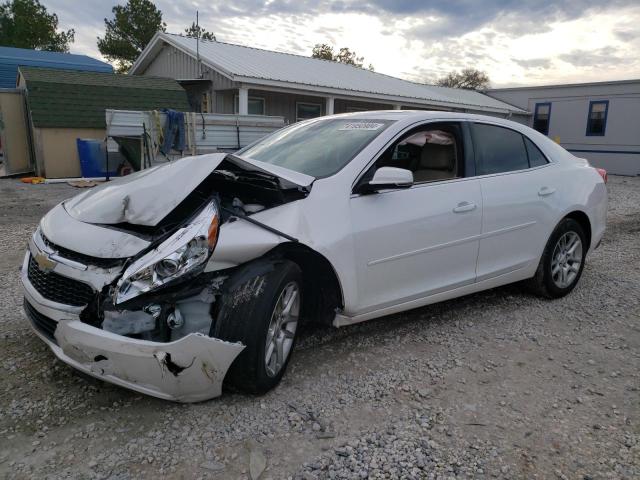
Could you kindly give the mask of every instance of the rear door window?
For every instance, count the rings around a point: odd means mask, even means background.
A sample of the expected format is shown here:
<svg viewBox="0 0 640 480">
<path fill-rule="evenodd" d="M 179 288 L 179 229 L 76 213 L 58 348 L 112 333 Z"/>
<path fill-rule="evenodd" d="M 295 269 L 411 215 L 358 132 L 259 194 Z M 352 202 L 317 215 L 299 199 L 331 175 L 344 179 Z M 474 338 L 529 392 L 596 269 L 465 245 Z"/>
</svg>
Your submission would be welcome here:
<svg viewBox="0 0 640 480">
<path fill-rule="evenodd" d="M 521 170 L 529 168 L 529 162 L 523 136 L 519 133 L 508 128 L 492 125 L 473 123 L 472 128 L 473 141 L 478 175 L 484 175 Z"/>
</svg>

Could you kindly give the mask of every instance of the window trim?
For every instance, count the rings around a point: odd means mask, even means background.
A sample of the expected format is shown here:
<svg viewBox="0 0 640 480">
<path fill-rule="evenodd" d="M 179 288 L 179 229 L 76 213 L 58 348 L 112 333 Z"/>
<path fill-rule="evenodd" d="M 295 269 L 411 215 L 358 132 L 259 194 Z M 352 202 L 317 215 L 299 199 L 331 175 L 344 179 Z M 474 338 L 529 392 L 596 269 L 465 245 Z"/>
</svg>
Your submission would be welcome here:
<svg viewBox="0 0 640 480">
<path fill-rule="evenodd" d="M 526 135 L 522 134 L 524 145 L 525 143 L 525 150 L 527 154 L 529 169 L 534 169 L 539 167 L 543 167 L 551 163 L 547 156 L 533 140 Z M 529 141 L 538 151 L 542 156 L 545 159 L 546 163 L 542 165 L 531 166 L 531 158 L 529 154 L 529 149 L 527 146 L 527 141 Z"/>
<path fill-rule="evenodd" d="M 495 123 L 479 121 L 469 121 L 471 137 L 473 145 L 473 153 L 476 170 L 476 176 L 472 178 L 485 178 L 495 176 L 512 174 L 517 173 L 521 173 L 548 167 L 556 163 L 556 162 L 550 159 L 534 140 L 527 135 L 517 130 L 507 126 Z M 524 137 L 528 138 L 540 151 L 547 160 L 547 164 L 534 167 L 528 166 L 530 167 L 524 169 L 482 174 L 478 174 L 479 163 L 476 158 L 476 153 L 477 151 L 475 143 L 475 136 L 473 126 L 475 124 L 489 125 L 510 130 L 520 135 L 524 144 Z M 530 166 L 528 155 L 527 151 L 527 162 Z M 525 146 L 525 153 L 526 151 L 526 144 Z"/>
<path fill-rule="evenodd" d="M 464 119 L 454 119 L 443 118 L 439 119 L 420 120 L 405 127 L 382 146 L 360 172 L 356 176 L 351 185 L 351 198 L 362 195 L 355 192 L 362 179 L 378 160 L 392 145 L 398 141 L 405 135 L 416 129 L 426 127 L 431 124 L 444 123 L 455 123 L 459 125 L 464 152 L 462 160 L 465 176 L 438 180 L 419 182 L 413 184 L 406 190 L 439 184 L 457 181 L 466 181 L 477 178 L 474 149 L 469 126 L 470 122 Z M 386 191 L 376 192 L 379 194 L 395 192 L 400 190 L 390 190 Z M 467 172 L 473 168 L 473 175 L 468 177 Z"/>
<path fill-rule="evenodd" d="M 296 111 L 295 114 L 296 118 L 296 122 L 297 122 L 314 119 L 314 118 L 318 118 L 323 116 L 322 105 L 322 103 L 318 103 L 301 101 L 296 101 L 295 103 L 296 107 Z M 306 105 L 310 106 L 319 107 L 320 113 L 317 117 L 305 118 L 300 118 L 298 115 L 298 109 L 300 105 Z"/>
<path fill-rule="evenodd" d="M 507 126 L 489 121 L 474 121 L 467 118 L 433 118 L 435 119 L 421 120 L 406 126 L 392 138 L 383 145 L 355 177 L 351 185 L 351 190 L 350 197 L 353 198 L 362 195 L 354 191 L 361 180 L 371 167 L 387 149 L 403 135 L 413 129 L 435 123 L 450 122 L 459 124 L 462 130 L 463 136 L 464 147 L 467 153 L 465 153 L 465 176 L 451 179 L 446 179 L 430 182 L 424 182 L 412 185 L 408 190 L 415 188 L 422 188 L 445 183 L 467 181 L 498 176 L 508 175 L 533 171 L 554 166 L 558 162 L 548 156 L 538 144 L 526 134 Z M 544 165 L 519 170 L 480 175 L 477 172 L 477 163 L 475 158 L 476 152 L 472 131 L 472 124 L 484 124 L 509 129 L 529 139 L 539 149 L 548 162 Z M 376 193 L 381 194 L 405 191 L 407 190 L 390 190 Z M 473 169 L 473 175 L 468 176 L 469 162 Z M 471 156 L 467 162 L 467 155 Z"/>
<path fill-rule="evenodd" d="M 608 112 L 609 104 L 609 100 L 592 100 L 589 104 L 587 119 L 586 131 L 585 136 L 605 136 L 607 123 Z M 592 109 L 594 104 L 604 104 L 605 106 L 604 116 L 603 123 L 603 128 L 602 133 L 594 133 L 590 131 Z"/>
<path fill-rule="evenodd" d="M 534 127 L 539 113 L 539 107 L 544 106 L 548 106 L 549 108 L 547 123 L 547 127 L 545 132 L 543 132 L 536 130 L 537 131 L 547 136 L 548 136 L 549 132 L 551 118 L 552 104 L 551 102 L 541 102 L 535 104 L 533 123 L 532 127 Z"/>
<path fill-rule="evenodd" d="M 262 104 L 262 108 L 263 114 L 248 114 L 251 115 L 262 116 L 266 116 L 266 104 L 265 97 L 253 96 L 249 96 L 248 101 L 255 100 L 259 100 Z M 239 115 L 239 95 L 234 93 L 234 100 L 233 107 L 234 115 Z"/>
</svg>

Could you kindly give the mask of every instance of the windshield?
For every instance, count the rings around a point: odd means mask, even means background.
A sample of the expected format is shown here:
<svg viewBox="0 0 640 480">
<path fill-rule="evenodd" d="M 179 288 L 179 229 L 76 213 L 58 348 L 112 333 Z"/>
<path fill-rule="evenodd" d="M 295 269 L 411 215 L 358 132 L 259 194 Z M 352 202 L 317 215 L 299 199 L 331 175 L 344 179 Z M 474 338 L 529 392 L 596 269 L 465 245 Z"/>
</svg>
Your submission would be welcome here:
<svg viewBox="0 0 640 480">
<path fill-rule="evenodd" d="M 393 122 L 389 120 L 373 120 L 357 118 L 340 118 L 342 119 L 318 120 L 301 123 L 279 130 L 237 153 L 240 157 L 246 157 L 285 168 L 318 178 L 330 176 L 337 172 L 350 162 L 359 152 Z"/>
</svg>

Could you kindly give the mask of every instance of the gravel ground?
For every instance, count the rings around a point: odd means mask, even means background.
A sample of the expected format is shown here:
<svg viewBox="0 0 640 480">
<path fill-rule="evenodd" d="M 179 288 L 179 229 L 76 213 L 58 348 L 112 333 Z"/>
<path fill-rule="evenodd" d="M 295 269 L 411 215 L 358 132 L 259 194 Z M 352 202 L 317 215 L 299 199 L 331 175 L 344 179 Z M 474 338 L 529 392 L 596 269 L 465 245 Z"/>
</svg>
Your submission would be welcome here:
<svg viewBox="0 0 640 480">
<path fill-rule="evenodd" d="M 608 231 L 601 247 L 591 255 L 578 288 L 564 300 L 544 301 L 510 286 L 338 330 L 306 329 L 280 387 L 260 398 L 226 392 L 220 399 L 182 406 L 150 398 L 83 376 L 58 361 L 32 332 L 20 313 L 21 295 L 17 270 L 29 235 L 41 215 L 56 202 L 79 191 L 63 185 L 21 185 L 13 180 L 0 180 L 0 324 L 3 332 L 0 384 L 0 475 L 9 478 L 212 478 L 216 479 L 425 478 L 501 478 L 640 479 L 640 178 L 609 177 L 610 210 Z"/>
</svg>

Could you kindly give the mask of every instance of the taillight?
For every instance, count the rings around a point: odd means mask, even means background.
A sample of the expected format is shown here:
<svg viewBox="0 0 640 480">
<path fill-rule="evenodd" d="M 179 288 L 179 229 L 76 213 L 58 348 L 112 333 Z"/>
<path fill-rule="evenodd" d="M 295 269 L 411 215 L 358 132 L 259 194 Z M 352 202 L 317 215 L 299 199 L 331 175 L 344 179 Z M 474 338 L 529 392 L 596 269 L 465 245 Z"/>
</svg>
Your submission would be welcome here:
<svg viewBox="0 0 640 480">
<path fill-rule="evenodd" d="M 601 168 L 595 168 L 595 169 L 602 178 L 605 184 L 607 183 L 608 179 L 608 175 L 606 170 Z"/>
</svg>

